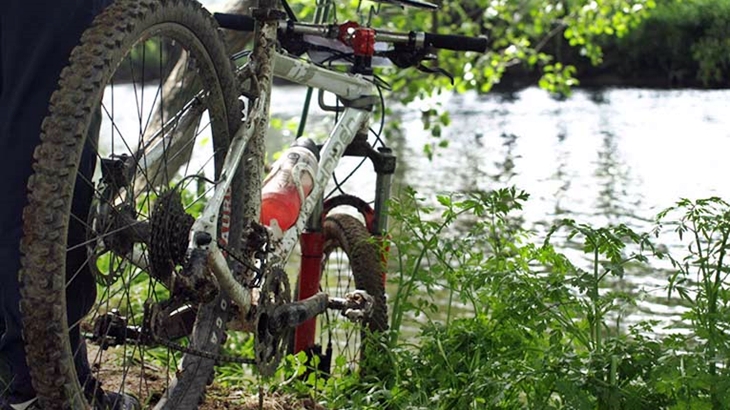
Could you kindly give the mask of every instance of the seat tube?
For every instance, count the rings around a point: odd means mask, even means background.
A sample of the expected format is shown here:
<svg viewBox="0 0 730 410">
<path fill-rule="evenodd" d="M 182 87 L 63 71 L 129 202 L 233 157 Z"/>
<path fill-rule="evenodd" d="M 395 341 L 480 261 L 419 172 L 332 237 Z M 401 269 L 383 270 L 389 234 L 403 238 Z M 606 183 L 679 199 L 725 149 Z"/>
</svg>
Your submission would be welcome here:
<svg viewBox="0 0 730 410">
<path fill-rule="evenodd" d="M 323 250 L 324 239 L 322 231 L 322 202 L 320 201 L 315 208 L 305 230 L 300 237 L 301 255 L 300 268 L 298 282 L 298 300 L 303 300 L 316 294 L 319 290 L 319 285 L 322 268 Z M 295 329 L 294 348 L 294 353 L 309 349 L 314 346 L 315 342 L 316 324 L 316 318 L 312 318 Z"/>
</svg>

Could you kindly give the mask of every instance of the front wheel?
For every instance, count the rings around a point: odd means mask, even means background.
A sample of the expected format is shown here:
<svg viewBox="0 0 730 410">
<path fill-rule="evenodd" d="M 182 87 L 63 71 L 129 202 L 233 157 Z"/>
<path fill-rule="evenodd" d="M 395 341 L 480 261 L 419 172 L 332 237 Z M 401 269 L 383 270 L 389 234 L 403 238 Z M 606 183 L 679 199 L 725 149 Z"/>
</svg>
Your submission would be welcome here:
<svg viewBox="0 0 730 410">
<path fill-rule="evenodd" d="M 381 350 L 382 335 L 388 328 L 387 306 L 384 285 L 384 270 L 382 252 L 376 240 L 359 220 L 347 214 L 333 214 L 326 218 L 323 225 L 324 253 L 320 283 L 321 291 L 333 297 L 342 297 L 356 289 L 366 291 L 373 299 L 374 304 L 370 316 L 360 323 L 353 323 L 338 313 L 326 312 L 317 317 L 317 341 L 323 350 L 319 368 L 333 377 L 357 371 L 362 375 L 372 373 L 379 359 L 377 352 Z"/>
<path fill-rule="evenodd" d="M 41 144 L 35 151 L 34 173 L 29 184 L 29 204 L 24 213 L 21 305 L 28 363 L 39 400 L 45 409 L 85 409 L 98 403 L 100 391 L 134 394 L 145 406 L 195 410 L 213 373 L 214 360 L 197 355 L 180 353 L 169 344 L 151 343 L 135 330 L 144 325 L 146 303 L 164 301 L 171 297 L 171 277 L 188 263 L 186 251 L 190 226 L 215 188 L 233 134 L 241 124 L 242 108 L 232 66 L 212 16 L 193 0 L 117 0 L 96 19 L 70 57 L 70 64 L 61 74 L 60 86 L 51 99 L 50 114 L 43 123 Z M 199 351 L 216 354 L 225 338 L 225 325 L 230 302 L 219 295 L 207 303 L 188 303 L 178 306 L 185 325 L 171 340 Z M 233 194 L 224 206 L 229 215 L 218 221 L 226 234 L 217 239 L 235 250 L 241 234 L 240 190 L 234 181 Z"/>
</svg>

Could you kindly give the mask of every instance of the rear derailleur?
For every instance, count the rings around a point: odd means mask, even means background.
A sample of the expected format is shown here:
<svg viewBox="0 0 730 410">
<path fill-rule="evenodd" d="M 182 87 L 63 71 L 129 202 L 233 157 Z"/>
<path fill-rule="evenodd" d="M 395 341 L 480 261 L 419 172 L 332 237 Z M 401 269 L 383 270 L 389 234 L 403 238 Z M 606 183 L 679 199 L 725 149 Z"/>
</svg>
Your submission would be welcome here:
<svg viewBox="0 0 730 410">
<path fill-rule="evenodd" d="M 110 347 L 129 344 L 152 347 L 158 346 L 167 341 L 174 341 L 191 334 L 197 313 L 196 309 L 189 305 L 174 304 L 169 302 L 155 303 L 149 301 L 144 304 L 144 314 L 141 325 L 130 325 L 130 319 L 123 315 L 115 308 L 110 311 L 100 315 L 93 322 L 91 335 L 87 338 L 92 342 L 105 350 Z"/>
</svg>

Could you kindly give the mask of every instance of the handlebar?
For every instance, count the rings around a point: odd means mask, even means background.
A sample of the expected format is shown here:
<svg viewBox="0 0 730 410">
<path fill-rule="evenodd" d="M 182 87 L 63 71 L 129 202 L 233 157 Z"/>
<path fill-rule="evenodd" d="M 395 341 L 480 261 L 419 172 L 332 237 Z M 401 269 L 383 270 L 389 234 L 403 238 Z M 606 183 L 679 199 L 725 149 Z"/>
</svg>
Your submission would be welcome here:
<svg viewBox="0 0 730 410">
<path fill-rule="evenodd" d="M 375 30 L 376 41 L 401 44 L 416 48 L 435 48 L 462 51 L 486 52 L 489 40 L 485 37 L 474 37 L 458 35 L 452 35 L 418 32 L 401 33 Z M 323 37 L 332 37 L 332 33 L 337 33 L 340 26 L 332 25 L 317 25 L 305 23 L 287 22 L 282 21 L 279 27 L 291 33 L 317 35 Z M 222 28 L 241 31 L 253 31 L 256 20 L 250 16 L 237 14 L 219 13 L 214 13 L 214 17 Z"/>
<path fill-rule="evenodd" d="M 446 49 L 458 51 L 463 51 L 486 52 L 488 44 L 488 39 L 485 37 L 473 37 L 458 35 L 450 35 L 438 34 L 424 33 L 424 42 L 426 46 L 442 49 Z"/>
</svg>

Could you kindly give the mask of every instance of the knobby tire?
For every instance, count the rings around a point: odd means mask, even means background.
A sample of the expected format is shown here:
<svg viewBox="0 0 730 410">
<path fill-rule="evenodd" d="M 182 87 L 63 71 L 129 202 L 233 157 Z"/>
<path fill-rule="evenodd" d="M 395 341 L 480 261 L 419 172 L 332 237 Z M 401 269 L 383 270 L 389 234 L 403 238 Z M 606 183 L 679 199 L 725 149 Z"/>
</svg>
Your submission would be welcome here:
<svg viewBox="0 0 730 410">
<path fill-rule="evenodd" d="M 204 91 L 208 93 L 208 112 L 212 129 L 216 174 L 220 169 L 231 138 L 241 123 L 242 108 L 231 62 L 227 55 L 215 21 L 197 2 L 190 0 L 118 0 L 98 16 L 70 57 L 70 64 L 61 74 L 58 90 L 52 96 L 48 116 L 43 123 L 41 141 L 34 154 L 34 173 L 29 182 L 29 203 L 24 212 L 24 236 L 22 241 L 21 306 L 28 363 L 41 406 L 46 409 L 83 409 L 88 404 L 77 376 L 68 335 L 69 325 L 66 314 L 66 276 L 67 237 L 79 165 L 93 119 L 98 112 L 100 99 L 126 55 L 141 41 L 154 36 L 174 39 L 174 43 L 186 47 L 199 64 L 196 68 Z M 213 361 L 185 354 L 176 376 L 174 368 L 167 373 L 166 391 L 141 398 L 145 407 L 158 401 L 158 408 L 191 409 L 198 407 L 206 386 L 213 376 Z M 216 353 L 225 339 L 225 328 L 218 319 L 225 324 L 227 312 L 223 308 L 229 301 L 219 298 L 199 308 L 194 330 L 188 341 L 195 348 Z M 236 248 L 242 224 L 236 211 L 241 205 L 234 180 L 230 247 Z M 137 393 L 137 387 L 111 386 L 98 374 L 106 390 Z"/>
<path fill-rule="evenodd" d="M 337 356 L 344 356 L 348 371 L 355 367 L 359 368 L 360 375 L 372 374 L 379 365 L 379 356 L 382 346 L 380 337 L 388 328 L 387 308 L 384 284 L 384 264 L 380 245 L 368 231 L 363 223 L 354 217 L 346 214 L 331 214 L 323 222 L 324 248 L 323 273 L 320 282 L 321 290 L 332 296 L 342 296 L 346 293 L 357 289 L 366 291 L 373 299 L 373 308 L 369 318 L 354 326 L 344 318 L 335 316 L 331 313 L 318 316 L 319 343 L 325 351 L 329 342 L 340 345 L 333 347 L 334 356 L 331 364 L 330 374 L 336 378 L 338 374 L 336 366 Z M 338 261 L 332 258 L 339 252 L 345 253 L 347 261 Z M 345 322 L 340 326 L 334 323 L 339 322 Z M 334 275 L 331 270 L 338 270 Z"/>
</svg>

